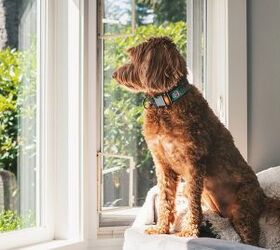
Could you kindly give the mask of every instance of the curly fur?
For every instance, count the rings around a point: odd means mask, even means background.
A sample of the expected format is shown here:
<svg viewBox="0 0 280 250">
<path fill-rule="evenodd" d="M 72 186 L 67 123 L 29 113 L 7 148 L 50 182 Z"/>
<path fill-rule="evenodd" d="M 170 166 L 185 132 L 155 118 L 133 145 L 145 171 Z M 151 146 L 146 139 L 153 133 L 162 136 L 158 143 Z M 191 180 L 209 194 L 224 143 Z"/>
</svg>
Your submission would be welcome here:
<svg viewBox="0 0 280 250">
<path fill-rule="evenodd" d="M 144 136 L 151 152 L 156 166 L 156 171 L 160 193 L 160 211 L 157 225 L 147 230 L 149 234 L 157 233 L 161 234 L 169 233 L 170 224 L 174 222 L 176 189 L 180 177 L 186 180 L 188 184 L 185 189 L 185 193 L 189 201 L 189 210 L 184 219 L 184 224 L 178 236 L 198 236 L 202 219 L 201 198 L 205 201 L 211 209 L 220 215 L 229 219 L 244 243 L 258 245 L 260 230 L 258 220 L 264 209 L 271 215 L 279 217 L 280 201 L 268 199 L 261 188 L 256 176 L 250 166 L 245 161 L 236 147 L 230 133 L 219 120 L 210 108 L 208 104 L 196 87 L 192 85 L 190 91 L 176 103 L 166 108 L 156 108 L 152 106 L 145 110 L 144 119 Z M 122 85 L 135 92 L 142 92 L 151 96 L 170 90 L 177 84 L 180 79 L 187 77 L 187 73 L 185 60 L 179 53 L 174 43 L 166 37 L 154 38 L 128 50 L 131 62 L 121 67 L 114 72 L 113 77 Z"/>
</svg>

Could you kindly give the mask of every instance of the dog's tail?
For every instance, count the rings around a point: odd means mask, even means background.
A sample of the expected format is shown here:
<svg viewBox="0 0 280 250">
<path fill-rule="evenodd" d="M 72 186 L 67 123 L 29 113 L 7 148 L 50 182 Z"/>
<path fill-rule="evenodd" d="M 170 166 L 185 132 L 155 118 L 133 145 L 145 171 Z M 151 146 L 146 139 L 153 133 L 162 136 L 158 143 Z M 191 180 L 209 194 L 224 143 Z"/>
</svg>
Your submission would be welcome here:
<svg viewBox="0 0 280 250">
<path fill-rule="evenodd" d="M 265 210 L 264 210 L 266 218 L 270 220 L 272 220 L 271 219 L 277 223 L 280 223 L 280 199 L 268 197 L 266 197 L 265 206 Z"/>
</svg>

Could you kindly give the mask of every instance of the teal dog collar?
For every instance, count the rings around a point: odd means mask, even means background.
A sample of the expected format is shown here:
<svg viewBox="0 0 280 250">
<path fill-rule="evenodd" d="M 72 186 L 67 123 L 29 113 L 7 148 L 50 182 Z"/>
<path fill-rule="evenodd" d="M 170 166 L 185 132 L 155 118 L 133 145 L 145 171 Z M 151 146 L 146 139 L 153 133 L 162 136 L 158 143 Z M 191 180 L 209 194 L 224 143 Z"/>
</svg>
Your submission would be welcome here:
<svg viewBox="0 0 280 250">
<path fill-rule="evenodd" d="M 177 86 L 169 91 L 159 95 L 152 97 L 147 95 L 143 102 L 144 107 L 147 108 L 147 103 L 151 106 L 159 108 L 160 107 L 167 107 L 171 105 L 176 102 L 182 97 L 190 90 L 191 86 L 188 82 L 188 81 L 184 79 L 185 80 L 181 80 Z"/>
</svg>

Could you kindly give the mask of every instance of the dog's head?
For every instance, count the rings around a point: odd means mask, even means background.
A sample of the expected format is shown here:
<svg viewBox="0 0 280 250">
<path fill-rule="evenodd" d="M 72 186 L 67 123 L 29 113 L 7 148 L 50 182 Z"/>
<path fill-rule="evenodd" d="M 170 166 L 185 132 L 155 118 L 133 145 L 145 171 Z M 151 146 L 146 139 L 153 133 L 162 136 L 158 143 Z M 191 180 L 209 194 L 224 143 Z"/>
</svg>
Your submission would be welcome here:
<svg viewBox="0 0 280 250">
<path fill-rule="evenodd" d="M 119 68 L 113 73 L 113 78 L 117 80 L 118 83 L 135 92 L 142 92 L 153 95 L 158 93 L 165 92 L 171 89 L 183 78 L 187 76 L 186 62 L 180 54 L 172 40 L 166 37 L 160 37 L 158 38 L 152 38 L 135 47 L 130 48 L 128 51 L 130 62 Z"/>
</svg>

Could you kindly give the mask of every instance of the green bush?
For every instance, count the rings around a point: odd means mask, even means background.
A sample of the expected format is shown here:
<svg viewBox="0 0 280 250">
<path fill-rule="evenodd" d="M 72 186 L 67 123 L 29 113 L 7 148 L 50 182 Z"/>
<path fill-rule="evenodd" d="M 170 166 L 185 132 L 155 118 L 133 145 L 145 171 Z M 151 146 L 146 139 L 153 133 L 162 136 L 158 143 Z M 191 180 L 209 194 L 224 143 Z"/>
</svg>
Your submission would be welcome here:
<svg viewBox="0 0 280 250">
<path fill-rule="evenodd" d="M 142 134 L 143 112 L 143 104 L 142 106 L 143 95 L 131 93 L 119 86 L 111 77 L 113 70 L 127 61 L 126 50 L 130 47 L 134 46 L 142 42 L 146 39 L 153 36 L 168 36 L 173 39 L 182 54 L 186 56 L 186 42 L 187 28 L 185 22 L 177 22 L 175 23 L 170 23 L 158 26 L 152 25 L 141 26 L 137 28 L 135 34 L 125 37 L 120 37 L 113 39 L 105 40 L 104 45 L 104 123 L 103 132 L 104 134 L 103 149 L 105 153 L 119 154 L 133 156 L 137 164 L 137 171 L 138 177 L 141 181 L 137 188 L 138 198 L 143 200 L 147 190 L 154 184 L 154 174 L 153 163 Z M 104 167 L 108 168 L 112 166 L 112 161 L 108 160 Z"/>
<path fill-rule="evenodd" d="M 27 51 L 22 52 L 8 48 L 0 51 L 0 168 L 4 168 L 17 174 L 17 164 L 19 153 L 19 147 L 21 146 L 22 153 L 26 154 L 30 153 L 30 157 L 34 157 L 35 139 L 34 137 L 34 143 L 25 142 L 24 139 L 19 136 L 21 131 L 20 120 L 24 118 L 25 126 L 34 134 L 36 124 L 35 124 L 34 119 L 36 116 L 36 105 L 34 105 L 34 100 L 36 97 L 36 55 L 33 48 Z"/>
<path fill-rule="evenodd" d="M 17 230 L 22 228 L 23 222 L 22 218 L 15 212 L 10 210 L 6 210 L 8 211 L 2 211 L 0 214 L 0 232 L 5 232 L 10 231 Z"/>
<path fill-rule="evenodd" d="M 19 154 L 24 155 L 30 159 L 36 157 L 35 153 L 36 139 L 36 77 L 37 75 L 35 46 L 28 50 L 22 51 L 13 50 L 8 48 L 0 51 L 0 167 L 13 173 L 17 176 L 17 171 L 19 158 Z M 0 232 L 10 231 L 28 227 L 35 225 L 35 216 L 30 212 L 23 215 L 18 215 L 16 211 L 5 210 L 0 213 Z M 21 135 L 23 125 L 26 133 L 32 136 L 28 140 Z M 4 192 L 4 198 L 10 200 L 11 197 L 6 197 L 10 192 Z M 29 165 L 25 167 L 31 167 Z"/>
<path fill-rule="evenodd" d="M 16 172 L 16 168 L 18 152 L 18 142 L 17 138 L 18 132 L 18 119 L 17 121 L 18 113 L 17 105 L 19 86 L 21 81 L 20 64 L 20 53 L 15 50 L 8 49 L 0 51 L 0 167 L 10 170 L 15 173 Z"/>
<path fill-rule="evenodd" d="M 34 227 L 36 224 L 35 216 L 34 213 L 30 212 L 30 211 L 23 216 L 19 216 L 17 213 L 17 212 L 10 210 L 5 210 L 7 211 L 2 211 L 0 214 L 0 231 L 1 233 L 11 231 L 17 230 L 28 227 Z"/>
</svg>

